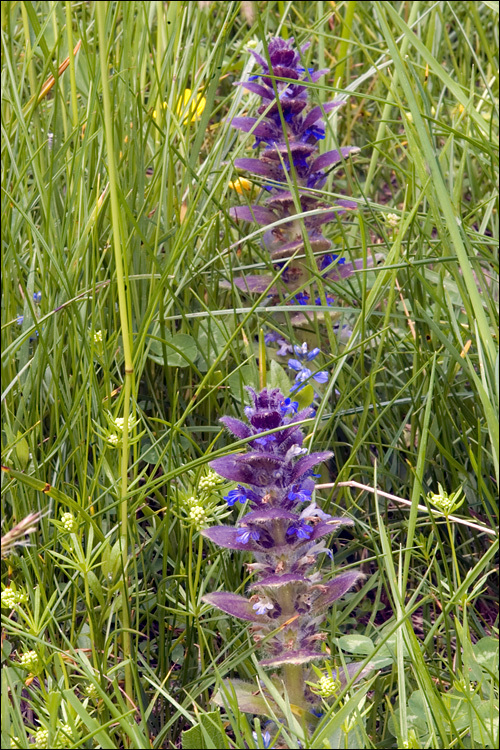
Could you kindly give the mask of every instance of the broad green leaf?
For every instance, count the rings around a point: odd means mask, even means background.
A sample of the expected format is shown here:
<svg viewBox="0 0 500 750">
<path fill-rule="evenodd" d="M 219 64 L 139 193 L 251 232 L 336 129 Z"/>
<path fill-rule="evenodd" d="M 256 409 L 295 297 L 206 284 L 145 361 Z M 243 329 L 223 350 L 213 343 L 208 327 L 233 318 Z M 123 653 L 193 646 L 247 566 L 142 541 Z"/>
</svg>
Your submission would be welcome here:
<svg viewBox="0 0 500 750">
<path fill-rule="evenodd" d="M 217 750 L 229 747 L 228 741 L 222 725 L 219 710 L 199 715 L 200 723 L 186 731 L 182 732 L 182 746 L 183 750 Z"/>
<path fill-rule="evenodd" d="M 290 379 L 284 368 L 275 360 L 271 360 L 270 366 L 270 370 L 267 377 L 267 388 L 279 388 L 285 396 L 289 396 L 290 386 Z"/>
<path fill-rule="evenodd" d="M 219 690 L 213 695 L 212 699 L 219 707 L 226 707 L 230 701 L 231 697 L 235 695 L 240 712 L 250 713 L 270 716 L 270 712 L 265 700 L 257 690 L 255 685 L 241 680 L 236 679 L 230 680 L 223 680 L 227 693 L 228 698 L 223 691 Z M 281 712 L 272 700 L 267 699 L 276 715 L 281 715 Z"/>
<path fill-rule="evenodd" d="M 373 651 L 375 647 L 371 639 L 366 636 L 357 634 L 351 634 L 353 635 L 343 636 L 338 639 L 338 644 L 343 649 L 341 650 L 360 655 L 370 655 Z"/>
<path fill-rule="evenodd" d="M 167 358 L 167 362 L 164 361 L 163 348 L 162 341 L 154 338 L 150 340 L 150 347 L 148 356 L 154 361 L 161 365 L 166 364 L 172 367 L 186 367 L 193 363 L 198 355 L 198 349 L 195 341 L 190 335 L 181 333 L 173 335 L 166 332 L 165 342 L 164 340 Z"/>
<path fill-rule="evenodd" d="M 294 392 L 291 396 L 294 400 L 298 402 L 299 408 L 298 406 L 299 411 L 304 409 L 312 404 L 314 397 L 314 388 L 310 385 L 306 385 L 299 392 Z"/>
</svg>

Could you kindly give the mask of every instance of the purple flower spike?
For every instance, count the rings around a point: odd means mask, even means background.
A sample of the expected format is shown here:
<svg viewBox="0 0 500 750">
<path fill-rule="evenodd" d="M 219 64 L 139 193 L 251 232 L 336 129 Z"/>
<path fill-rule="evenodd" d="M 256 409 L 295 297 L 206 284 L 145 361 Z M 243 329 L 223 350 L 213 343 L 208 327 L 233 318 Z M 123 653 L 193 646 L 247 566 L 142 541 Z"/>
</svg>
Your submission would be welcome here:
<svg viewBox="0 0 500 750">
<path fill-rule="evenodd" d="M 238 221 L 253 221 L 263 226 L 274 225 L 263 237 L 263 242 L 273 258 L 288 258 L 298 252 L 304 252 L 305 241 L 296 215 L 306 213 L 299 223 L 308 233 L 308 242 L 315 253 L 326 252 L 332 245 L 322 234 L 322 228 L 330 222 L 335 221 L 347 210 L 357 208 L 357 203 L 346 199 L 339 199 L 331 206 L 311 191 L 322 188 L 331 169 L 342 165 L 349 155 L 360 150 L 353 146 L 345 146 L 320 154 L 318 145 L 325 138 L 327 114 L 337 109 L 345 102 L 338 100 L 310 107 L 309 101 L 310 85 L 328 73 L 328 69 L 305 68 L 301 63 L 301 53 L 295 49 L 293 41 L 275 37 L 268 42 L 268 56 L 251 51 L 262 72 L 236 83 L 262 99 L 255 116 L 239 116 L 232 119 L 231 126 L 240 131 L 254 137 L 253 149 L 260 149 L 258 158 L 238 158 L 234 163 L 236 168 L 261 176 L 265 181 L 263 187 L 268 195 L 261 206 L 240 205 L 231 209 L 231 216 Z M 297 265 L 291 264 L 281 278 L 283 285 L 294 283 L 295 271 L 302 265 L 296 260 Z M 302 291 L 290 298 L 290 304 L 308 305 L 309 296 Z M 256 293 L 259 287 L 255 279 L 246 286 L 238 287 Z M 292 196 L 288 187 L 291 178 L 296 186 Z M 324 209 L 319 213 L 309 215 L 313 209 Z M 289 220 L 274 226 L 281 219 Z M 320 270 L 325 267 L 320 261 Z"/>
<path fill-rule="evenodd" d="M 331 554 L 322 539 L 343 525 L 352 525 L 351 519 L 333 518 L 318 507 L 311 497 L 314 489 L 313 468 L 333 455 L 328 450 L 304 455 L 303 434 L 298 423 L 311 416 L 313 409 L 307 408 L 298 413 L 298 404 L 275 388 L 258 392 L 248 387 L 252 403 L 244 409 L 247 422 L 227 417 L 221 419 L 226 428 L 238 437 L 249 435 L 246 452 L 226 456 L 211 462 L 211 467 L 226 478 L 241 482 L 224 497 L 230 506 L 248 501 L 250 506 L 236 527 L 221 526 L 204 529 L 202 535 L 220 547 L 254 553 L 256 561 L 247 565 L 255 577 L 250 587 L 251 599 L 226 592 L 217 592 L 203 596 L 204 601 L 238 618 L 254 622 L 250 630 L 263 640 L 266 651 L 262 666 L 277 667 L 288 664 L 305 665 L 313 660 L 323 658 L 318 630 L 326 609 L 355 585 L 361 577 L 358 571 L 344 571 L 322 584 L 319 572 L 307 575 L 321 553 Z M 302 371 L 303 363 L 315 358 L 319 352 L 315 347 L 311 352 L 306 344 L 295 347 L 297 367 Z M 315 697 L 311 691 L 305 691 L 304 708 L 314 708 Z M 262 436 L 262 432 L 271 430 L 271 434 Z"/>
</svg>

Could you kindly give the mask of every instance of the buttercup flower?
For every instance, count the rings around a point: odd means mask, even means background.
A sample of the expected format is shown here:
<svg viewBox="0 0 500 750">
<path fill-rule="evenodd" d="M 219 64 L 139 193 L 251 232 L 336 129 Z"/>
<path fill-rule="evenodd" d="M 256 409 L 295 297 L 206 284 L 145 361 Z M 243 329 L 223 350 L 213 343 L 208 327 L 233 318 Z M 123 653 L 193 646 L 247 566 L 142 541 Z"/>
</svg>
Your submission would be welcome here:
<svg viewBox="0 0 500 750">
<path fill-rule="evenodd" d="M 206 103 L 206 98 L 200 95 L 193 98 L 193 93 L 191 89 L 187 88 L 184 92 L 183 96 L 179 99 L 176 112 L 178 116 L 182 115 L 187 111 L 186 115 L 182 121 L 183 126 L 194 121 L 200 117 L 204 110 Z"/>
</svg>

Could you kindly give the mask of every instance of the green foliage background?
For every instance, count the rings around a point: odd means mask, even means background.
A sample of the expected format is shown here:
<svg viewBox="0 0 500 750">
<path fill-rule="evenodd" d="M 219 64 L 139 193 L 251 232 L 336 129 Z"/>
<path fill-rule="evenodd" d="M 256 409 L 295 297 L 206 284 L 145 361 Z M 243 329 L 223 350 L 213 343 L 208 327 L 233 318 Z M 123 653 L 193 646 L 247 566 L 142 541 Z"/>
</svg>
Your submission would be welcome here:
<svg viewBox="0 0 500 750">
<path fill-rule="evenodd" d="M 27 593 L 28 601 L 13 612 L 3 609 L 2 746 L 26 747 L 37 726 L 47 727 L 49 747 L 179 747 L 181 732 L 195 726 L 206 746 L 256 747 L 251 716 L 234 709 L 221 715 L 229 739 L 223 739 L 210 697 L 226 675 L 254 681 L 259 670 L 245 626 L 201 603 L 203 593 L 221 588 L 241 592 L 248 580 L 243 557 L 210 546 L 189 519 L 189 497 L 200 499 L 210 524 L 235 521 L 222 499 L 225 488 L 202 492 L 199 483 L 211 458 L 234 449 L 217 422 L 222 414 L 242 414 L 245 385 L 259 386 L 257 335 L 264 326 L 280 330 L 295 343 L 314 340 L 323 349 L 321 367 L 332 374 L 308 431 L 315 450 L 332 449 L 336 458 L 323 472 L 322 507 L 354 518 L 354 531 L 335 541 L 332 568 L 362 565 L 366 582 L 328 615 L 326 645 L 335 660 L 380 658 L 370 686 L 339 695 L 306 747 L 496 747 L 498 739 L 496 536 L 418 509 L 428 492 L 464 490 L 463 520 L 496 529 L 498 473 L 498 2 L 121 2 L 2 2 L 2 365 L 3 533 L 35 509 L 48 510 L 29 546 L 2 562 L 2 584 Z M 344 95 L 348 102 L 329 123 L 323 149 L 353 144 L 362 150 L 326 184 L 325 201 L 344 194 L 359 200 L 359 209 L 327 231 L 337 253 L 376 264 L 324 289 L 336 299 L 328 326 L 317 316 L 311 326 L 292 326 L 289 306 L 269 307 L 265 294 L 251 299 L 226 282 L 246 272 L 273 271 L 254 226 L 233 224 L 227 209 L 244 198 L 230 188 L 234 159 L 250 152 L 251 140 L 228 126 L 232 117 L 255 110 L 255 97 L 232 85 L 255 71 L 247 48 L 277 34 L 310 43 L 305 63 L 332 70 L 310 92 L 316 104 Z M 28 696 L 38 724 L 30 718 L 19 655 L 35 650 L 42 665 Z M 305 746 L 300 722 L 285 705 L 288 721 L 278 742 Z M 187 88 L 207 101 L 198 117 L 178 108 Z M 354 481 L 412 501 L 411 508 L 341 483 Z M 70 535 L 60 520 L 69 511 L 78 525 Z M 114 417 L 131 423 L 117 438 Z M 274 365 L 272 378 L 286 383 L 286 372 Z M 47 96 L 41 90 L 50 74 L 57 78 Z M 69 67 L 58 77 L 58 68 L 69 54 Z"/>
</svg>

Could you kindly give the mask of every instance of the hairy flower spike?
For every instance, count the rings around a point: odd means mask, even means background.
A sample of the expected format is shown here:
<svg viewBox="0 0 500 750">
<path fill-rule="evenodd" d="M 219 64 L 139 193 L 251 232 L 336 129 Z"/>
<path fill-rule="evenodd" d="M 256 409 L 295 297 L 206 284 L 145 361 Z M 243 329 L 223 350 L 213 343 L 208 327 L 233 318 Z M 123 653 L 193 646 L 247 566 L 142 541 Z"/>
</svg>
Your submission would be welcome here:
<svg viewBox="0 0 500 750">
<path fill-rule="evenodd" d="M 256 562 L 247 567 L 256 574 L 250 599 L 227 592 L 216 592 L 203 596 L 204 601 L 230 614 L 253 623 L 252 632 L 258 642 L 273 632 L 266 640 L 266 658 L 260 663 L 264 666 L 301 665 L 322 657 L 318 629 L 327 608 L 350 589 L 360 577 L 359 571 L 343 571 L 329 582 L 321 583 L 321 574 L 309 572 L 321 552 L 329 552 L 321 539 L 340 526 L 353 524 L 349 519 L 332 517 L 321 510 L 311 498 L 314 487 L 313 468 L 333 455 L 328 451 L 307 454 L 303 446 L 304 435 L 297 423 L 311 416 L 314 410 L 309 407 L 297 413 L 297 405 L 276 389 L 257 392 L 248 387 L 253 405 L 245 408 L 246 422 L 228 416 L 220 420 L 238 439 L 249 438 L 246 452 L 218 458 L 211 462 L 211 468 L 223 477 L 239 484 L 225 497 L 229 505 L 245 501 L 247 511 L 235 527 L 218 526 L 203 530 L 202 534 L 220 547 L 253 552 Z M 296 352 L 298 356 L 314 358 L 318 352 L 305 347 Z M 314 703 L 315 695 L 309 690 L 304 698 L 305 704 Z"/>
<path fill-rule="evenodd" d="M 307 243 L 318 256 L 319 272 L 332 278 L 338 274 L 331 267 L 336 255 L 325 255 L 332 245 L 322 234 L 322 226 L 335 220 L 347 210 L 357 208 L 357 202 L 339 198 L 334 205 L 325 203 L 317 194 L 326 181 L 327 172 L 359 149 L 349 146 L 318 154 L 318 142 L 325 138 L 324 116 L 342 105 L 344 101 L 339 99 L 322 105 L 310 107 L 308 99 L 311 84 L 319 80 L 328 70 L 305 69 L 300 60 L 308 44 L 302 46 L 300 52 L 294 48 L 293 38 L 286 40 L 276 37 L 268 42 L 268 57 L 249 50 L 262 69 L 261 73 L 237 84 L 260 97 L 262 102 L 258 110 L 259 118 L 246 116 L 233 118 L 231 126 L 255 137 L 253 148 L 261 148 L 258 158 L 242 158 L 234 160 L 236 167 L 264 178 L 264 187 L 268 194 L 263 205 L 244 205 L 233 207 L 229 212 L 236 221 L 253 221 L 266 227 L 284 219 L 288 220 L 271 228 L 264 234 L 263 241 L 273 260 L 285 259 L 305 252 L 306 241 L 303 230 L 307 235 Z M 293 290 L 300 286 L 307 272 L 298 261 L 288 266 L 280 279 Z M 236 286 L 246 291 L 258 291 L 260 276 L 235 279 Z M 294 298 L 298 304 L 307 304 L 308 296 L 302 292 Z M 277 290 L 271 289 L 270 294 L 275 295 Z M 291 190 L 290 181 L 297 188 Z M 352 273 L 352 266 L 345 275 Z"/>
</svg>

